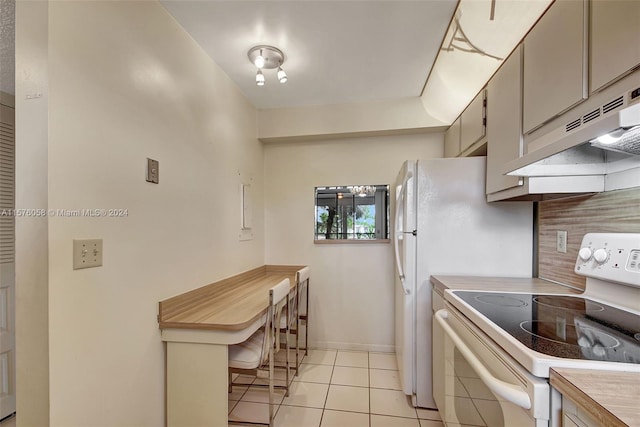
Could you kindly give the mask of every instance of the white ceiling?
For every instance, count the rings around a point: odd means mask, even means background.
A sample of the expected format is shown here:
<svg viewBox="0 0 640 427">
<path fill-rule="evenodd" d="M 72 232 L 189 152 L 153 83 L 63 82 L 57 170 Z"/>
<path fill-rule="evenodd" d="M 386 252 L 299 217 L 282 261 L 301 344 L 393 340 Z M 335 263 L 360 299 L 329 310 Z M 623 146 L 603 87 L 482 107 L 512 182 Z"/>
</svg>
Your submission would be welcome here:
<svg viewBox="0 0 640 427">
<path fill-rule="evenodd" d="M 327 105 L 395 99 L 420 96 L 456 6 L 457 0 L 324 1 L 205 1 L 161 0 L 164 6 L 238 86 L 255 107 L 262 109 L 311 105 Z M 255 85 L 256 67 L 247 59 L 247 52 L 251 47 L 262 44 L 273 45 L 284 51 L 285 59 L 284 67 L 290 79 L 284 85 L 277 81 L 274 70 L 265 70 L 266 84 L 262 88 Z"/>
<path fill-rule="evenodd" d="M 161 0 L 162 4 L 236 83 L 254 105 L 259 108 L 293 107 L 307 105 L 330 105 L 418 97 L 421 93 L 428 75 L 432 72 L 421 99 L 429 115 L 445 123 L 453 121 L 498 67 L 501 62 L 485 56 L 458 51 L 440 52 L 437 62 L 433 65 L 458 0 L 276 0 L 247 1 L 243 0 Z M 553 0 L 460 0 L 458 15 L 468 37 L 488 53 L 504 58 L 526 33 Z M 14 58 L 15 0 L 0 0 L 0 91 L 14 94 Z M 267 84 L 261 88 L 255 85 L 255 69 L 246 56 L 248 49 L 259 44 L 273 44 L 285 52 L 285 67 L 290 79 L 285 85 L 277 83 L 274 70 L 266 70 Z M 495 11 L 494 20 L 488 20 L 492 6 Z M 449 43 L 452 32 L 451 28 L 444 43 Z"/>
</svg>

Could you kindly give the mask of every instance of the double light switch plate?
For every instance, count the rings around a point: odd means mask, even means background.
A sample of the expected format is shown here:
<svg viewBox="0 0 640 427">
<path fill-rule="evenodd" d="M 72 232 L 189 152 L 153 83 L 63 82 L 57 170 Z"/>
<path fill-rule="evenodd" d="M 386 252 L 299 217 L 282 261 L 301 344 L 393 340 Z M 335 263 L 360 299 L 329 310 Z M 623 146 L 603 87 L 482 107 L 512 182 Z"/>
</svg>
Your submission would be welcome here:
<svg viewBox="0 0 640 427">
<path fill-rule="evenodd" d="M 102 266 L 103 264 L 103 243 L 102 239 L 89 239 L 85 240 L 73 240 L 73 270 Z"/>
</svg>

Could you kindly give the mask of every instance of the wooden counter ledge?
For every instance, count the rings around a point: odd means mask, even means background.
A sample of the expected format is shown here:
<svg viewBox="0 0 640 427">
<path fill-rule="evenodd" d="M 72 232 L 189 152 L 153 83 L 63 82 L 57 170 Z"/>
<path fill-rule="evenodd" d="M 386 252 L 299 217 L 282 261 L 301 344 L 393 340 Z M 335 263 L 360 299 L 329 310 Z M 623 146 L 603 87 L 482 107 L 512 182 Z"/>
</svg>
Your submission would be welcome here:
<svg viewBox="0 0 640 427">
<path fill-rule="evenodd" d="M 243 330 L 264 315 L 268 306 L 268 290 L 284 279 L 289 278 L 292 288 L 296 283 L 296 272 L 305 266 L 265 265 L 176 296 L 160 302 L 158 319 L 160 329 L 232 330 Z"/>
<path fill-rule="evenodd" d="M 296 287 L 296 273 L 306 266 L 264 265 L 181 294 L 160 302 L 158 320 L 162 339 L 165 343 L 165 377 L 166 427 L 191 426 L 228 426 L 228 346 L 243 342 L 264 324 L 264 318 L 269 305 L 269 289 L 288 278 L 291 288 Z"/>
</svg>

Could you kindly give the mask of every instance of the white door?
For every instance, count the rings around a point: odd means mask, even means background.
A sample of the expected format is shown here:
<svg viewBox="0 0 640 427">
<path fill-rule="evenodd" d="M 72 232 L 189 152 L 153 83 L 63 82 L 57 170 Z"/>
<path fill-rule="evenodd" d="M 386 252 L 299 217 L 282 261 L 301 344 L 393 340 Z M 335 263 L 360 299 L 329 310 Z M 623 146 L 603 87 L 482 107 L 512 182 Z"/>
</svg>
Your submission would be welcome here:
<svg viewBox="0 0 640 427">
<path fill-rule="evenodd" d="M 415 229 L 415 170 L 416 162 L 404 162 L 396 182 L 395 191 L 394 247 L 396 262 L 395 295 L 395 346 L 401 384 L 403 392 L 408 395 L 414 394 L 415 386 L 415 288 L 415 258 L 416 244 L 415 237 L 412 233 Z"/>
<path fill-rule="evenodd" d="M 15 207 L 14 196 L 15 181 L 14 176 L 14 160 L 15 132 L 14 109 L 0 105 L 0 420 L 1 419 L 15 412 L 16 399 L 15 388 L 15 320 L 14 308 L 15 282 L 15 217 L 7 212 Z"/>
</svg>

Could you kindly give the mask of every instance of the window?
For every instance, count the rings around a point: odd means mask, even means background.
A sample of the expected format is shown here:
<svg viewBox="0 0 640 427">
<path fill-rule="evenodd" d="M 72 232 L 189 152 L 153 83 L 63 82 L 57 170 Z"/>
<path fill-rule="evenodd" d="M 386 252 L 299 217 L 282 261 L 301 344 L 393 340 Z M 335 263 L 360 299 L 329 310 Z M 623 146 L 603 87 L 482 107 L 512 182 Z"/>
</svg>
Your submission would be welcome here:
<svg viewBox="0 0 640 427">
<path fill-rule="evenodd" d="M 389 185 L 360 185 L 355 186 L 315 187 L 315 241 L 334 240 L 369 241 L 389 239 Z"/>
</svg>

